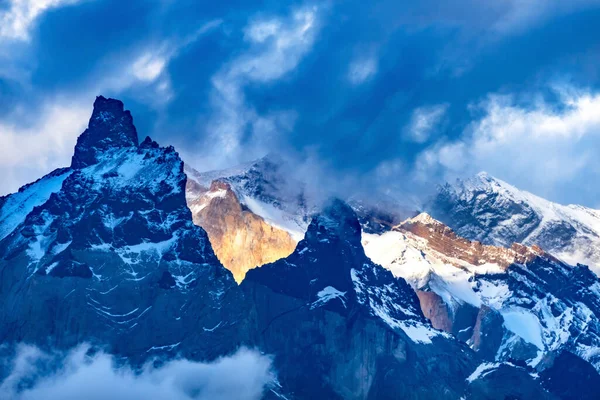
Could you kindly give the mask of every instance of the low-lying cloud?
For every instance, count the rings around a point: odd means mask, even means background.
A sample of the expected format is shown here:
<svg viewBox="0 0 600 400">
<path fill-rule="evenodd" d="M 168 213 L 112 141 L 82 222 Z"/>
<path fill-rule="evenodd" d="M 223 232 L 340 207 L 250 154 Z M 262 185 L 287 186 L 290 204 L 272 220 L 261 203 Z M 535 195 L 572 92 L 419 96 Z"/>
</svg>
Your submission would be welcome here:
<svg viewBox="0 0 600 400">
<path fill-rule="evenodd" d="M 210 363 L 203 363 L 180 359 L 167 362 L 159 366 L 147 364 L 139 372 L 126 365 L 119 365 L 114 357 L 103 352 L 90 354 L 90 347 L 83 345 L 66 354 L 46 353 L 35 347 L 22 345 L 17 349 L 15 357 L 9 362 L 8 376 L 0 383 L 0 400 L 77 400 L 81 399 L 92 400 L 110 399 L 115 400 L 138 399 L 173 400 L 227 400 L 231 399 L 250 400 L 259 399 L 275 377 L 272 371 L 271 358 L 252 350 L 242 349 L 232 356 L 224 357 Z"/>
</svg>

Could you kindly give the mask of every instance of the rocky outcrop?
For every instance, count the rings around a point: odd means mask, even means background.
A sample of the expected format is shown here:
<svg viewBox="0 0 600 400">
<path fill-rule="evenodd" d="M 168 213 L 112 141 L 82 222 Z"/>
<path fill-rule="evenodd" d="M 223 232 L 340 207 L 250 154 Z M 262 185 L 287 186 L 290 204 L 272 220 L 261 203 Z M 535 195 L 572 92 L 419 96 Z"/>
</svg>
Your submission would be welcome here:
<svg viewBox="0 0 600 400">
<path fill-rule="evenodd" d="M 509 248 L 489 245 L 484 245 L 477 241 L 472 241 L 458 236 L 452 229 L 425 213 L 421 214 L 404 222 L 393 229 L 403 232 L 409 232 L 427 241 L 430 248 L 437 251 L 451 259 L 455 259 L 473 265 L 494 264 L 504 268 L 516 263 L 523 264 L 543 254 L 543 250 L 537 246 L 528 247 L 514 242 Z M 546 253 L 545 256 L 551 257 Z"/>
<path fill-rule="evenodd" d="M 79 136 L 72 159 L 71 167 L 75 169 L 84 168 L 97 163 L 101 154 L 108 150 L 122 148 L 128 148 L 132 146 L 137 146 L 138 142 L 137 132 L 131 114 L 128 110 L 124 110 L 124 106 L 121 101 L 114 99 L 108 99 L 102 96 L 98 96 L 95 101 L 92 115 L 89 122 L 88 128 Z"/>
<path fill-rule="evenodd" d="M 416 293 L 419 299 L 421 310 L 426 318 L 431 322 L 433 327 L 448 332 L 453 332 L 453 328 L 454 322 L 448 306 L 444 302 L 442 298 L 434 292 L 430 291 L 417 290 Z"/>
<path fill-rule="evenodd" d="M 194 222 L 206 231 L 216 255 L 224 266 L 231 271 L 235 279 L 239 283 L 243 280 L 248 270 L 286 257 L 292 253 L 297 244 L 288 232 L 269 224 L 261 217 L 255 214 L 242 205 L 228 183 L 221 181 L 213 181 L 209 189 L 205 190 L 192 180 L 188 180 L 187 189 L 187 200 Z"/>
</svg>

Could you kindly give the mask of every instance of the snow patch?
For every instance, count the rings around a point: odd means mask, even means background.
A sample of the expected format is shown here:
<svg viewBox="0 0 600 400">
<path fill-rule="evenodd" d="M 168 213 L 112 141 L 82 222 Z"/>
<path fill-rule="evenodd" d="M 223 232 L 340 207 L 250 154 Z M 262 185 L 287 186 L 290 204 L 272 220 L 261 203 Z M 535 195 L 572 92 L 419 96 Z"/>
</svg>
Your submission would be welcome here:
<svg viewBox="0 0 600 400">
<path fill-rule="evenodd" d="M 487 362 L 479 365 L 476 369 L 466 380 L 469 384 L 476 380 L 484 377 L 495 370 L 496 369 L 502 364 L 500 363 L 491 363 Z"/>
<path fill-rule="evenodd" d="M 317 293 L 318 300 L 312 303 L 310 309 L 314 309 L 323 305 L 331 300 L 338 298 L 345 308 L 346 306 L 345 296 L 346 292 L 342 292 L 330 286 L 328 286 L 323 289 Z"/>
<path fill-rule="evenodd" d="M 21 191 L 8 196 L 6 201 L 0 209 L 0 240 L 7 236 L 17 228 L 25 219 L 28 214 L 32 212 L 35 207 L 44 204 L 50 197 L 52 193 L 58 192 L 61 188 L 64 181 L 71 173 L 71 171 L 66 171 L 61 174 L 54 176 L 47 176 L 32 184 Z"/>
<path fill-rule="evenodd" d="M 517 308 L 513 308 L 501 312 L 504 319 L 504 326 L 509 330 L 527 342 L 535 345 L 538 349 L 543 350 L 544 346 L 542 338 L 542 333 L 538 318 L 531 313 L 523 309 Z"/>
</svg>

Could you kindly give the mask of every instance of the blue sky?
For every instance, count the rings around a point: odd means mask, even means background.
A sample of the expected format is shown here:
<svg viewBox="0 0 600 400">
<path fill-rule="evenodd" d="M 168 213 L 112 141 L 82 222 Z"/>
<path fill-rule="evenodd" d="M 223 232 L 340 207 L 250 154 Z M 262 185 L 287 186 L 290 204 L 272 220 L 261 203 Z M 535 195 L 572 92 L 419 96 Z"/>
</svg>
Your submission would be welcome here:
<svg viewBox="0 0 600 400">
<path fill-rule="evenodd" d="M 294 157 L 298 173 L 312 178 L 323 187 L 356 190 L 384 189 L 398 196 L 483 170 L 521 188 L 562 203 L 578 203 L 600 208 L 598 179 L 600 172 L 600 0 L 392 1 L 321 1 L 317 2 L 157 0 L 0 0 L 0 174 L 0 194 L 9 192 L 55 168 L 68 165 L 76 137 L 85 129 L 96 94 L 121 98 L 131 110 L 140 136 L 149 135 L 163 145 L 174 144 L 184 159 L 199 169 L 223 168 L 273 152 Z"/>
</svg>

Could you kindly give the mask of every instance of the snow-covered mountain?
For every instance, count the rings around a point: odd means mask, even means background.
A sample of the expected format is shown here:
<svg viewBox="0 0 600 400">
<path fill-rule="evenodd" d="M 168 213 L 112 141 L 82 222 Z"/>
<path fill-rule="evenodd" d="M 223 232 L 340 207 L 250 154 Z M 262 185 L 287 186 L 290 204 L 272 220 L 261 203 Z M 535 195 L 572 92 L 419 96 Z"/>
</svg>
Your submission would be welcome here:
<svg viewBox="0 0 600 400">
<path fill-rule="evenodd" d="M 562 205 L 551 202 L 519 189 L 486 173 L 481 173 L 469 179 L 458 180 L 453 184 L 447 184 L 439 188 L 437 195 L 425 207 L 426 211 L 455 230 L 458 235 L 487 244 L 502 246 L 509 246 L 515 242 L 527 245 L 537 245 L 559 258 L 572 265 L 579 263 L 589 265 L 596 273 L 600 273 L 600 211 L 577 205 Z"/>
<path fill-rule="evenodd" d="M 193 224 L 185 199 L 186 176 L 183 172 L 183 163 L 172 147 L 162 148 L 148 138 L 139 144 L 131 116 L 120 101 L 98 97 L 87 129 L 78 139 L 71 167 L 58 170 L 4 198 L 0 207 L 0 276 L 0 340 L 6 344 L 22 342 L 67 349 L 83 341 L 107 345 L 112 352 L 137 359 L 167 351 L 189 354 L 198 353 L 209 359 L 235 349 L 244 330 L 244 301 L 228 289 L 237 287 L 231 275 L 223 268 L 214 254 L 205 232 Z M 222 329 L 209 335 L 203 328 L 211 328 L 221 322 Z"/>
<path fill-rule="evenodd" d="M 447 333 L 434 328 L 421 311 L 418 297 L 409 285 L 366 257 L 361 244 L 361 227 L 356 213 L 343 201 L 333 201 L 325 210 L 314 213 L 291 256 L 251 271 L 240 286 L 217 259 L 205 230 L 194 224 L 185 194 L 189 184 L 181 159 L 172 147 L 163 148 L 148 138 L 139 144 L 132 117 L 120 101 L 98 97 L 87 129 L 78 139 L 71 166 L 55 171 L 0 201 L 0 335 L 3 350 L 22 342 L 52 349 L 69 349 L 85 341 L 118 356 L 120 361 L 140 365 L 149 359 L 179 357 L 205 361 L 229 354 L 244 345 L 272 355 L 279 379 L 266 388 L 265 398 L 311 399 L 316 398 L 348 399 L 391 398 L 435 399 L 529 397 L 555 399 L 526 368 L 507 363 L 482 370 L 480 355 Z M 227 220 L 234 208 L 242 219 L 245 211 L 228 182 L 219 181 L 202 194 L 210 200 L 203 205 L 218 214 L 209 220 L 218 225 Z M 272 195 L 267 182 L 241 180 L 239 193 L 286 212 L 289 208 Z M 226 202 L 228 207 L 212 206 L 213 199 Z"/>
<path fill-rule="evenodd" d="M 232 271 L 238 282 L 242 280 L 246 271 L 266 263 L 273 262 L 290 254 L 295 246 L 303 237 L 312 216 L 319 211 L 320 205 L 308 199 L 306 184 L 291 177 L 290 167 L 286 161 L 274 155 L 268 155 L 256 161 L 223 170 L 200 172 L 187 165 L 185 169 L 188 179 L 186 197 L 195 223 L 206 230 L 217 255 L 225 267 Z M 401 216 L 412 214 L 386 196 L 381 196 L 375 201 L 368 201 L 355 196 L 346 200 L 356 213 L 363 230 L 370 232 L 384 232 L 402 220 Z"/>
<path fill-rule="evenodd" d="M 539 371 L 546 369 L 557 355 L 564 351 L 575 354 L 600 369 L 600 280 L 585 266 L 571 266 L 560 261 L 540 248 L 514 244 L 509 248 L 484 245 L 461 238 L 445 225 L 424 213 L 403 223 L 383 235 L 363 234 L 363 243 L 368 256 L 411 284 L 419 296 L 421 308 L 434 326 L 451 333 L 468 344 L 490 362 L 522 362 Z"/>
<path fill-rule="evenodd" d="M 420 310 L 418 297 L 402 278 L 394 278 L 391 273 L 367 258 L 361 244 L 361 228 L 355 212 L 343 201 L 335 200 L 311 220 L 304 238 L 290 257 L 249 271 L 240 287 L 253 301 L 253 312 L 258 322 L 260 347 L 275 356 L 275 364 L 280 372 L 279 381 L 299 398 L 368 399 L 453 399 L 556 398 L 543 389 L 525 368 L 502 362 L 487 369 L 484 374 L 480 372 L 482 361 L 475 352 L 449 335 L 432 327 Z"/>
</svg>

